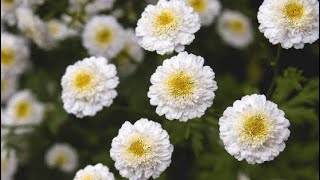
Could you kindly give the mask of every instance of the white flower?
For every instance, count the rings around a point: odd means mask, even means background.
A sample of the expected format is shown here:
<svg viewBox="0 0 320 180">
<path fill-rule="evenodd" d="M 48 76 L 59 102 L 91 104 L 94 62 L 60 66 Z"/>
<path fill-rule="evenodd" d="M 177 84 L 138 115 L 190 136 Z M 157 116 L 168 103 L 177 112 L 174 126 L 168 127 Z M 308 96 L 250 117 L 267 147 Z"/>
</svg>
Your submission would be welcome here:
<svg viewBox="0 0 320 180">
<path fill-rule="evenodd" d="M 19 74 L 23 73 L 26 69 L 28 65 L 29 52 L 29 48 L 26 43 L 23 39 L 17 36 L 8 33 L 2 32 L 1 35 L 1 73 L 18 74 Z"/>
<path fill-rule="evenodd" d="M 185 2 L 179 1 L 174 1 L 160 0 L 157 5 L 148 5 L 145 9 L 143 13 L 137 24 L 136 34 L 139 39 L 139 44 L 145 49 L 149 51 L 155 51 L 161 55 L 175 51 L 179 52 L 184 51 L 186 45 L 190 45 L 195 38 L 195 34 L 200 28 L 200 19 L 198 14 L 189 6 Z"/>
<path fill-rule="evenodd" d="M 112 64 L 108 64 L 108 60 L 102 57 L 90 57 L 78 62 L 71 66 L 67 67 L 65 75 L 62 77 L 61 84 L 63 89 L 62 92 L 62 99 L 64 104 L 64 108 L 67 112 L 75 115 L 80 118 L 87 116 L 93 116 L 104 107 L 108 107 L 113 103 L 113 99 L 118 95 L 115 89 L 119 83 L 117 75 L 116 67 Z"/>
<path fill-rule="evenodd" d="M 245 172 L 239 171 L 238 174 L 237 180 L 250 180 L 250 177 L 247 177 L 249 176 L 244 173 Z"/>
<path fill-rule="evenodd" d="M 1 0 L 1 22 L 2 20 L 6 22 L 10 25 L 14 25 L 16 22 L 16 9 L 21 5 L 22 1 L 23 0 Z"/>
<path fill-rule="evenodd" d="M 138 64 L 142 62 L 144 57 L 144 50 L 139 46 L 137 37 L 135 35 L 133 29 L 129 29 L 125 31 L 125 44 L 123 49 L 122 50 L 114 60 L 114 61 L 117 66 L 118 71 L 120 76 L 127 76 L 133 73 L 136 69 Z"/>
<path fill-rule="evenodd" d="M 47 24 L 42 21 L 38 16 L 34 15 L 30 8 L 21 7 L 17 9 L 17 13 L 18 27 L 22 32 L 36 44 L 41 48 L 45 49 L 46 50 L 51 48 L 53 44 L 52 45 L 52 40 L 50 37 L 48 28 Z"/>
<path fill-rule="evenodd" d="M 75 35 L 76 32 L 71 29 L 69 29 L 65 23 L 59 20 L 51 20 L 47 23 L 48 25 L 49 34 L 52 38 L 52 40 L 57 41 L 63 40 L 70 36 Z"/>
<path fill-rule="evenodd" d="M 38 6 L 42 5 L 45 1 L 46 0 L 21 0 L 23 1 L 23 5 L 24 7 L 28 7 L 33 9 L 37 7 Z"/>
<path fill-rule="evenodd" d="M 65 172 L 70 172 L 74 171 L 78 164 L 78 156 L 77 152 L 73 147 L 68 144 L 64 143 L 58 143 L 54 145 L 47 151 L 47 152 L 45 156 L 45 160 L 48 167 L 53 168 L 57 168 L 62 171 Z"/>
<path fill-rule="evenodd" d="M 215 74 L 209 66 L 204 66 L 204 60 L 202 57 L 193 55 L 186 52 L 183 52 L 178 54 L 178 55 L 164 61 L 162 66 L 159 66 L 156 71 L 151 77 L 151 81 L 152 85 L 149 89 L 148 95 L 151 105 L 157 106 L 156 111 L 160 116 L 165 115 L 167 119 L 172 120 L 177 119 L 180 121 L 185 122 L 196 117 L 200 117 L 205 114 L 206 109 L 212 105 L 215 96 L 214 92 L 218 89 L 216 81 L 214 82 Z"/>
<path fill-rule="evenodd" d="M 85 7 L 85 11 L 89 14 L 95 14 L 102 11 L 109 10 L 112 8 L 115 0 L 94 0 L 94 1 L 90 3 Z"/>
<path fill-rule="evenodd" d="M 14 150 L 10 150 L 3 147 L 3 142 L 1 142 L 1 180 L 12 180 L 15 173 L 17 169 L 17 165 L 18 165 L 16 154 Z"/>
<path fill-rule="evenodd" d="M 224 144 L 227 151 L 241 162 L 244 158 L 249 164 L 261 163 L 272 160 L 280 154 L 285 148 L 285 142 L 291 134 L 288 128 L 290 125 L 289 121 L 284 116 L 284 112 L 278 109 L 277 105 L 270 101 L 267 101 L 264 95 L 255 95 L 246 96 L 239 100 L 234 102 L 233 106 L 226 109 L 219 121 L 220 129 L 220 137 Z"/>
<path fill-rule="evenodd" d="M 5 73 L 1 73 L 1 102 L 5 102 L 17 89 L 17 75 Z"/>
<path fill-rule="evenodd" d="M 79 170 L 76 174 L 76 175 L 73 180 L 113 180 L 115 179 L 113 173 L 109 172 L 109 168 L 108 167 L 103 165 L 99 163 L 94 166 L 90 165 L 87 166 L 83 169 Z"/>
<path fill-rule="evenodd" d="M 225 42 L 231 46 L 235 48 L 243 48 L 248 46 L 253 40 L 253 34 L 252 25 L 249 18 L 237 11 L 227 10 L 225 10 L 220 17 L 218 21 L 218 31 L 220 35 Z"/>
<path fill-rule="evenodd" d="M 124 31 L 123 29 L 114 17 L 110 16 L 100 15 L 102 16 L 96 16 L 91 19 L 85 26 L 82 38 L 83 43 L 84 47 L 88 50 L 90 55 L 101 56 L 108 58 L 112 58 L 116 56 L 120 52 L 124 45 Z"/>
<path fill-rule="evenodd" d="M 7 117 L 2 107 L 1 108 L 1 143 L 2 141 L 2 140 L 6 138 L 6 136 L 9 132 L 9 129 L 2 127 L 2 125 L 6 125 Z"/>
<path fill-rule="evenodd" d="M 262 5 L 260 6 L 258 14 L 258 20 L 260 24 L 259 29 L 272 44 L 278 44 L 280 43 L 283 48 L 288 49 L 292 47 L 296 49 L 302 49 L 306 43 L 312 43 L 319 39 L 319 0 L 276 0 L 278 1 L 270 0 L 264 0 Z"/>
<path fill-rule="evenodd" d="M 207 26 L 211 24 L 215 18 L 219 13 L 221 9 L 221 5 L 219 0 L 182 0 L 188 3 L 200 16 L 201 22 L 202 25 Z"/>
<path fill-rule="evenodd" d="M 18 92 L 11 97 L 8 102 L 6 110 L 6 114 L 8 119 L 6 123 L 9 125 L 32 125 L 39 124 L 43 120 L 44 110 L 44 105 L 39 102 L 29 90 L 24 90 Z"/>
<path fill-rule="evenodd" d="M 121 176 L 125 177 L 131 180 L 147 180 L 152 176 L 154 179 L 159 177 L 164 170 L 170 165 L 171 161 L 171 156 L 173 151 L 173 147 L 170 143 L 168 133 L 163 129 L 159 123 L 154 122 L 147 119 L 140 119 L 132 125 L 129 121 L 125 122 L 122 126 L 117 137 L 112 140 L 112 147 L 110 151 L 110 156 L 115 162 L 115 166 L 119 171 Z"/>
</svg>

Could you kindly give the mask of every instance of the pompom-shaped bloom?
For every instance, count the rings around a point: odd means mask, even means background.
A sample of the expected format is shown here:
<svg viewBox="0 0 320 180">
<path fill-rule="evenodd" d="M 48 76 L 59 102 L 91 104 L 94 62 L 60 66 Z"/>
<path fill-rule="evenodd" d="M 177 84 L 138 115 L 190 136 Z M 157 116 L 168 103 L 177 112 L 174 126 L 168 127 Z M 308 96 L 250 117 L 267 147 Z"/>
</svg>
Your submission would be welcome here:
<svg viewBox="0 0 320 180">
<path fill-rule="evenodd" d="M 17 159 L 15 151 L 7 149 L 3 147 L 3 142 L 0 143 L 2 143 L 1 146 L 1 180 L 12 180 L 15 173 L 17 169 L 17 165 L 18 165 Z"/>
<path fill-rule="evenodd" d="M 86 166 L 85 168 L 78 171 L 75 176 L 73 180 L 113 180 L 115 179 L 113 173 L 110 172 L 108 167 L 103 165 L 99 163 L 94 166 L 90 165 Z"/>
<path fill-rule="evenodd" d="M 215 95 L 214 91 L 218 88 L 215 80 L 214 82 L 215 74 L 209 66 L 204 66 L 204 60 L 202 57 L 193 55 L 186 52 L 183 52 L 178 54 L 178 55 L 164 61 L 162 66 L 159 66 L 156 71 L 151 77 L 151 81 L 152 85 L 149 89 L 148 95 L 151 105 L 157 106 L 156 111 L 160 116 L 165 115 L 167 119 L 172 120 L 177 119 L 180 121 L 185 122 L 196 117 L 200 117 L 205 114 L 206 109 L 212 105 Z"/>
<path fill-rule="evenodd" d="M 65 74 L 62 78 L 61 83 L 63 89 L 62 92 L 62 99 L 64 104 L 64 108 L 67 112 L 75 115 L 80 118 L 87 116 L 93 116 L 104 107 L 109 106 L 113 103 L 113 99 L 118 95 L 115 89 L 119 83 L 119 79 L 117 75 L 116 67 L 112 64 L 108 64 L 108 60 L 102 57 L 91 57 L 77 62 L 73 65 L 67 67 Z"/>
<path fill-rule="evenodd" d="M 233 106 L 226 109 L 219 121 L 220 129 L 220 137 L 224 144 L 227 151 L 241 162 L 244 158 L 249 164 L 261 163 L 272 160 L 282 152 L 285 148 L 285 142 L 288 138 L 290 134 L 289 127 L 289 121 L 284 116 L 284 112 L 278 109 L 277 105 L 270 101 L 267 101 L 265 95 L 255 95 L 246 96 L 239 100 L 234 102 Z"/>
<path fill-rule="evenodd" d="M 243 48 L 248 46 L 253 40 L 253 34 L 252 25 L 250 21 L 250 19 L 241 13 L 236 11 L 229 10 L 225 10 L 220 17 L 218 21 L 218 31 L 220 35 L 225 42 L 231 46 L 235 48 Z"/>
<path fill-rule="evenodd" d="M 147 119 L 140 119 L 132 125 L 130 122 L 125 122 L 122 126 L 117 137 L 114 138 L 112 142 L 112 147 L 110 151 L 110 156 L 115 162 L 115 167 L 120 171 L 120 175 L 127 178 L 131 180 L 147 180 L 152 176 L 154 179 L 159 177 L 164 170 L 170 165 L 171 161 L 171 156 L 173 151 L 173 147 L 170 143 L 168 133 L 163 129 L 159 123 L 154 122 Z"/>
<path fill-rule="evenodd" d="M 49 36 L 49 32 L 47 24 L 42 21 L 38 16 L 34 15 L 30 8 L 22 7 L 21 7 L 17 9 L 17 13 L 18 27 L 20 30 L 38 46 L 43 49 L 49 49 L 53 46 L 52 41 L 50 34 Z"/>
<path fill-rule="evenodd" d="M 1 35 L 1 73 L 18 74 L 19 74 L 23 73 L 26 69 L 28 65 L 29 51 L 29 47 L 27 46 L 25 41 L 21 38 L 17 36 L 8 33 L 2 32 Z"/>
<path fill-rule="evenodd" d="M 125 31 L 125 44 L 123 49 L 122 50 L 114 60 L 114 61 L 117 66 L 118 72 L 119 72 L 119 76 L 127 76 L 133 73 L 136 69 L 138 64 L 142 62 L 144 57 L 144 50 L 139 46 L 138 41 L 138 40 L 135 35 L 133 30 L 129 29 Z"/>
<path fill-rule="evenodd" d="M 52 40 L 57 41 L 64 40 L 64 39 L 73 35 L 75 35 L 76 32 L 68 27 L 65 23 L 59 20 L 51 20 L 46 24 L 48 25 L 49 35 L 50 35 Z"/>
<path fill-rule="evenodd" d="M 64 143 L 60 143 L 53 145 L 47 152 L 45 158 L 46 164 L 51 168 L 56 168 L 64 172 L 70 172 L 74 171 L 78 164 L 78 156 L 77 152 L 73 147 L 68 144 Z"/>
<path fill-rule="evenodd" d="M 18 92 L 12 96 L 9 100 L 7 105 L 6 112 L 5 112 L 8 119 L 6 122 L 9 125 L 32 125 L 39 124 L 43 120 L 44 110 L 44 105 L 37 100 L 32 93 L 28 90 L 24 90 Z"/>
<path fill-rule="evenodd" d="M 1 0 L 1 21 L 5 21 L 6 22 L 10 25 L 14 25 L 16 22 L 16 9 L 21 5 L 22 1 L 23 0 Z"/>
<path fill-rule="evenodd" d="M 83 44 L 85 48 L 89 51 L 89 54 L 97 56 L 102 56 L 108 58 L 112 58 L 116 56 L 120 52 L 124 45 L 125 38 L 123 38 L 124 34 L 124 30 L 113 16 L 106 16 L 102 15 L 100 16 L 96 16 L 91 19 L 85 26 L 84 31 L 82 37 Z"/>
<path fill-rule="evenodd" d="M 17 75 L 5 73 L 1 73 L 1 102 L 5 102 L 17 89 Z"/>
<path fill-rule="evenodd" d="M 189 6 L 185 2 L 181 1 L 174 1 L 160 0 L 157 5 L 148 5 L 145 9 L 143 13 L 137 24 L 136 34 L 139 39 L 139 44 L 145 49 L 149 51 L 156 51 L 157 53 L 162 55 L 167 53 L 171 53 L 174 51 L 180 52 L 184 50 L 186 45 L 190 45 L 195 38 L 195 34 L 200 28 L 200 19 L 198 14 Z"/>
<path fill-rule="evenodd" d="M 319 39 L 319 0 L 276 0 L 278 1 L 270 0 L 264 0 L 262 5 L 260 6 L 258 14 L 258 20 L 260 24 L 259 29 L 272 44 L 278 44 L 280 43 L 283 48 L 288 49 L 292 47 L 296 49 L 302 49 L 306 43 L 312 43 Z"/>
<path fill-rule="evenodd" d="M 215 18 L 219 13 L 221 9 L 221 5 L 219 0 L 182 0 L 188 3 L 200 16 L 201 22 L 202 25 L 207 26 L 211 24 Z"/>
</svg>

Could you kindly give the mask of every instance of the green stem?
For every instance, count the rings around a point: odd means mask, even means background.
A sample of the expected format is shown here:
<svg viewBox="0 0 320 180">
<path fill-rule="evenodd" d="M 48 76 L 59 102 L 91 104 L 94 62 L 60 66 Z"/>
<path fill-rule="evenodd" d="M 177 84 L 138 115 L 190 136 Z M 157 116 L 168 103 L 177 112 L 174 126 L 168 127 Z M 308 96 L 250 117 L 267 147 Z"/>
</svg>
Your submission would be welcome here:
<svg viewBox="0 0 320 180">
<path fill-rule="evenodd" d="M 282 49 L 281 45 L 278 45 L 277 52 L 275 57 L 271 62 L 273 74 L 273 77 L 271 83 L 267 92 L 267 96 L 270 100 L 272 96 L 272 94 L 276 85 L 276 79 L 279 74 L 279 66 L 280 62 L 279 64 Z"/>
</svg>

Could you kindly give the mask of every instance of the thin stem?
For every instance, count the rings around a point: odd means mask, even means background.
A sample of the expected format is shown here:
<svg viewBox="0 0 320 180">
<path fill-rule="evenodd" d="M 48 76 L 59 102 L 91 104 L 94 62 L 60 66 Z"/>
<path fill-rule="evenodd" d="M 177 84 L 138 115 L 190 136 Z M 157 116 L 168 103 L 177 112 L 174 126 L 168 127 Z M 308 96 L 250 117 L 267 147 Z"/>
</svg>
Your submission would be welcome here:
<svg viewBox="0 0 320 180">
<path fill-rule="evenodd" d="M 273 74 L 273 77 L 271 83 L 267 92 L 267 96 L 270 100 L 272 95 L 272 94 L 274 90 L 276 83 L 276 79 L 279 74 L 279 66 L 280 62 L 279 64 L 282 49 L 281 45 L 278 45 L 277 52 L 276 56 L 275 57 L 271 62 Z"/>
</svg>

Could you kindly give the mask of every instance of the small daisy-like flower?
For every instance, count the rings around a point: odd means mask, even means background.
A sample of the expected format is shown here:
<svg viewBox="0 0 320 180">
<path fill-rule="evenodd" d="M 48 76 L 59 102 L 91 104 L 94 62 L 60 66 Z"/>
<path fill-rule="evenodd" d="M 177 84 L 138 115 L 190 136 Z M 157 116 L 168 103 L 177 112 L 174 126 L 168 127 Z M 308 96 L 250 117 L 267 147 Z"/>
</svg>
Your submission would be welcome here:
<svg viewBox="0 0 320 180">
<path fill-rule="evenodd" d="M 29 51 L 29 47 L 27 46 L 25 41 L 21 38 L 17 36 L 8 33 L 2 32 L 1 35 L 1 73 L 14 74 L 19 74 L 23 73 L 26 69 L 28 65 Z"/>
<path fill-rule="evenodd" d="M 122 126 L 117 137 L 114 138 L 112 142 L 112 147 L 110 151 L 110 156 L 115 162 L 115 167 L 120 171 L 120 175 L 127 178 L 131 180 L 146 180 L 151 177 L 158 178 L 165 169 L 170 166 L 171 160 L 171 156 L 173 151 L 173 147 L 170 143 L 168 133 L 163 129 L 159 123 L 154 122 L 147 119 L 140 119 L 132 125 L 129 121 L 125 122 Z"/>
<path fill-rule="evenodd" d="M 6 112 L 5 112 L 8 118 L 8 122 L 7 120 L 8 125 L 32 125 L 39 124 L 43 120 L 44 110 L 44 105 L 36 100 L 36 99 L 32 93 L 28 90 L 24 90 L 18 92 L 12 96 L 9 100 L 7 105 Z"/>
<path fill-rule="evenodd" d="M 73 180 L 113 180 L 115 179 L 113 173 L 110 172 L 108 167 L 103 165 L 100 163 L 94 166 L 90 165 L 86 166 L 85 168 L 78 171 L 75 176 Z"/>
<path fill-rule="evenodd" d="M 38 16 L 34 15 L 30 8 L 22 7 L 21 7 L 17 9 L 17 13 L 18 27 L 21 31 L 37 45 L 41 48 L 46 49 L 50 49 L 52 46 L 52 40 L 50 37 L 48 28 L 47 24 L 42 21 Z"/>
<path fill-rule="evenodd" d="M 108 60 L 102 57 L 90 57 L 78 62 L 68 67 L 65 74 L 62 78 L 61 83 L 63 89 L 62 94 L 62 99 L 64 104 L 64 108 L 67 112 L 75 115 L 79 118 L 86 116 L 93 116 L 104 107 L 108 107 L 113 103 L 113 99 L 118 95 L 115 89 L 119 83 L 119 79 L 117 75 L 116 67 L 112 64 L 108 64 Z"/>
<path fill-rule="evenodd" d="M 5 73 L 1 73 L 1 102 L 5 102 L 17 89 L 17 76 L 15 75 Z"/>
<path fill-rule="evenodd" d="M 245 159 L 249 164 L 261 163 L 272 160 L 280 154 L 285 148 L 285 142 L 291 134 L 288 128 L 290 125 L 289 121 L 284 116 L 284 112 L 278 109 L 277 105 L 272 102 L 266 100 L 264 95 L 255 95 L 246 96 L 234 103 L 232 107 L 227 108 L 219 121 L 220 129 L 220 137 L 224 144 L 227 151 L 237 159 L 241 161 Z"/>
<path fill-rule="evenodd" d="M 243 48 L 248 46 L 253 40 L 253 34 L 252 25 L 248 17 L 237 11 L 227 10 L 225 10 L 222 14 L 218 21 L 218 31 L 224 41 L 231 46 L 235 48 Z"/>
<path fill-rule="evenodd" d="M 114 60 L 114 61 L 117 66 L 118 71 L 120 76 L 127 76 L 133 73 L 136 69 L 138 64 L 142 62 L 144 57 L 144 53 L 143 49 L 139 46 L 138 41 L 132 29 L 128 29 L 125 33 L 125 44 L 123 49 L 122 50 Z"/>
<path fill-rule="evenodd" d="M 292 47 L 296 49 L 302 49 L 306 43 L 312 43 L 319 39 L 319 0 L 279 0 L 275 1 L 271 0 L 264 0 L 262 5 L 260 6 L 258 14 L 258 20 L 260 24 L 259 29 L 272 44 L 278 44 L 280 43 L 283 48 L 288 49 Z"/>
<path fill-rule="evenodd" d="M 85 48 L 89 51 L 89 54 L 97 56 L 102 56 L 108 58 L 112 58 L 116 56 L 122 49 L 124 45 L 125 38 L 123 38 L 124 34 L 124 30 L 123 29 L 114 17 L 101 15 L 102 16 L 96 16 L 91 19 L 85 26 L 84 31 L 82 37 L 83 44 Z"/>
<path fill-rule="evenodd" d="M 112 8 L 115 1 L 116 0 L 94 0 L 94 1 L 90 3 L 85 7 L 85 11 L 89 14 L 94 14 L 98 13 L 102 11 L 109 10 Z"/>
<path fill-rule="evenodd" d="M 149 51 L 156 51 L 157 53 L 162 55 L 167 53 L 171 53 L 174 51 L 180 52 L 184 50 L 186 45 L 190 45 L 195 38 L 195 34 L 200 28 L 200 19 L 198 14 L 189 6 L 185 2 L 181 1 L 174 1 L 160 0 L 157 5 L 148 5 L 145 9 L 143 13 L 137 24 L 136 34 L 139 39 L 139 44 L 145 49 Z"/>
<path fill-rule="evenodd" d="M 9 180 L 13 179 L 13 177 L 17 169 L 18 164 L 16 155 L 15 151 L 4 148 L 3 142 L 1 142 L 1 180 Z"/>
<path fill-rule="evenodd" d="M 183 52 L 178 54 L 178 55 L 164 61 L 162 66 L 159 66 L 156 71 L 151 77 L 151 81 L 152 85 L 149 90 L 148 95 L 151 105 L 157 106 L 156 113 L 161 116 L 165 115 L 167 119 L 172 120 L 177 119 L 180 121 L 185 122 L 196 117 L 200 117 L 205 114 L 206 109 L 212 105 L 215 96 L 214 92 L 218 89 L 216 81 L 214 82 L 215 74 L 209 66 L 204 66 L 204 60 L 202 57 L 193 55 L 186 52 Z"/>
<path fill-rule="evenodd" d="M 45 158 L 46 164 L 51 168 L 56 168 L 64 172 L 70 172 L 74 171 L 78 164 L 78 156 L 77 152 L 73 147 L 68 144 L 64 143 L 60 143 L 53 145 L 47 152 Z"/>
<path fill-rule="evenodd" d="M 16 22 L 16 15 L 15 13 L 17 8 L 21 5 L 22 1 L 23 0 L 1 0 L 1 22 L 2 20 L 6 22 L 10 25 L 14 25 Z"/>
<path fill-rule="evenodd" d="M 215 18 L 219 13 L 221 9 L 221 5 L 219 0 L 182 0 L 188 3 L 200 16 L 201 22 L 202 25 L 207 26 L 211 24 Z"/>
<path fill-rule="evenodd" d="M 66 24 L 58 20 L 50 20 L 47 24 L 48 26 L 49 34 L 52 38 L 52 40 L 57 41 L 63 40 L 75 34 L 76 32 L 68 28 Z"/>
</svg>

